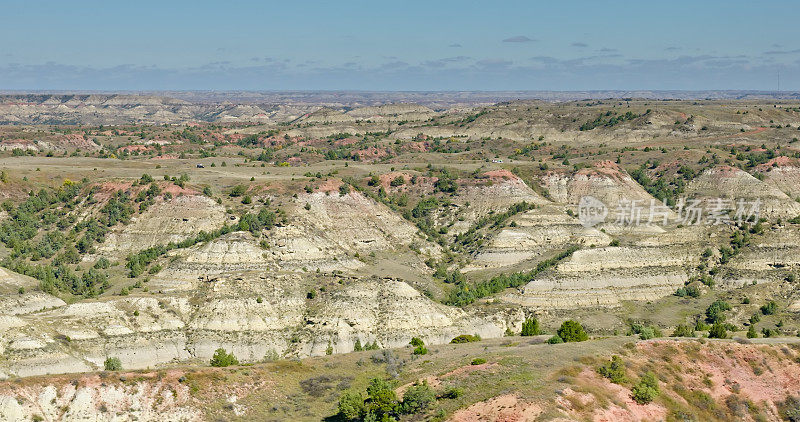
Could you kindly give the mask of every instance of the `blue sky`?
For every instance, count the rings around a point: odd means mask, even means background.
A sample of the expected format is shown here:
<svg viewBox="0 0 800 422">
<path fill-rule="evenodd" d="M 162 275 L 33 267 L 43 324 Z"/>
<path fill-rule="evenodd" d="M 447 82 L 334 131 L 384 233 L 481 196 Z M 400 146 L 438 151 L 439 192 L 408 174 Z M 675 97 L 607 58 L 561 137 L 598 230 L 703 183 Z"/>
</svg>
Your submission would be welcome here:
<svg viewBox="0 0 800 422">
<path fill-rule="evenodd" d="M 782 90 L 800 90 L 800 9 L 794 1 L 568 1 L 341 1 L 335 2 L 207 1 L 72 1 L 2 0 L 2 23 L 0 33 L 0 89 L 163 90 L 551 90 L 630 89 L 776 89 L 778 76 Z"/>
</svg>

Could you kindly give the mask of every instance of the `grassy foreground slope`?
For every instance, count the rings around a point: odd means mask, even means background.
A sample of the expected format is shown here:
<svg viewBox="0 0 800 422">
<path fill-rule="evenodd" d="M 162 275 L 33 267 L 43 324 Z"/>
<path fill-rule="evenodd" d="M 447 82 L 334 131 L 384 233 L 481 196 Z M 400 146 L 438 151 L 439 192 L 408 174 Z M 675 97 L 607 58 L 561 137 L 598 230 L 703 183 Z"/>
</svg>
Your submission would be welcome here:
<svg viewBox="0 0 800 422">
<path fill-rule="evenodd" d="M 422 381 L 440 396 L 418 413 L 399 417 L 403 420 L 611 420 L 779 420 L 796 416 L 798 402 L 789 395 L 800 387 L 800 347 L 797 343 L 730 341 L 698 340 L 662 340 L 636 341 L 629 337 L 602 338 L 580 343 L 546 344 L 541 337 L 509 337 L 463 344 L 430 346 L 428 355 L 414 356 L 411 348 L 366 352 L 221 368 L 179 368 L 157 371 L 107 372 L 18 379 L 0 383 L 0 417 L 14 420 L 15 415 L 32 420 L 78 419 L 110 420 L 114 415 L 129 420 L 344 420 L 337 412 L 337 402 L 344 392 L 364 392 L 372 378 L 387 379 L 401 398 L 411 383 Z M 631 395 L 649 371 L 656 376 L 658 392 L 649 403 L 637 403 Z M 607 364 L 613 354 L 623 361 L 622 379 L 617 385 L 600 375 L 597 369 Z"/>
</svg>

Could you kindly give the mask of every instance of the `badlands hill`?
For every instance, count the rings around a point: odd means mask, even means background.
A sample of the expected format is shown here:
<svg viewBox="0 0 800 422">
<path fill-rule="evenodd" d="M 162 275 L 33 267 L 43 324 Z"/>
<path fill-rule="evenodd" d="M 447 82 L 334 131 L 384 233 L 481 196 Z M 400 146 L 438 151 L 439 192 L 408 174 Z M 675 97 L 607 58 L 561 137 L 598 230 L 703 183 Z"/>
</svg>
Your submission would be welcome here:
<svg viewBox="0 0 800 422">
<path fill-rule="evenodd" d="M 443 108 L 406 102 L 274 103 L 204 101 L 115 94 L 67 95 L 3 96 L 0 109 L 0 213 L 0 419 L 128 420 L 307 419 L 334 417 L 344 393 L 363 393 L 371 378 L 387 378 L 398 397 L 423 378 L 438 397 L 412 415 L 393 407 L 386 417 L 467 420 L 517 418 L 614 419 L 777 420 L 796 408 L 796 338 L 799 333 L 800 197 L 800 105 L 791 100 L 665 101 L 625 98 L 551 103 L 531 100 Z M 626 379 L 611 383 L 596 371 L 613 354 L 624 356 Z M 630 398 L 654 371 L 660 393 L 644 403 Z M 220 348 L 237 359 L 233 369 L 208 368 Z M 586 336 L 561 328 L 568 319 L 579 323 Z M 690 370 L 685 367 L 702 356 L 704 367 Z M 544 343 L 589 339 L 580 345 Z"/>
</svg>

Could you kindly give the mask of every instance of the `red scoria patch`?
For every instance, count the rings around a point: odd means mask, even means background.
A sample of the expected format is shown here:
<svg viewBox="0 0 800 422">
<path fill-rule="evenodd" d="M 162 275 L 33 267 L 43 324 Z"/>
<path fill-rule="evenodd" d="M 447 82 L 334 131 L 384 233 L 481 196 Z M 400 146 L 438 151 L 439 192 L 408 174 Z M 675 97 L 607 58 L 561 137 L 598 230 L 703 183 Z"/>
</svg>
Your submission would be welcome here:
<svg viewBox="0 0 800 422">
<path fill-rule="evenodd" d="M 374 161 L 384 157 L 388 157 L 390 155 L 387 150 L 375 147 L 370 147 L 365 149 L 353 151 L 353 155 L 358 156 L 360 161 Z"/>
<path fill-rule="evenodd" d="M 493 180 L 518 180 L 519 178 L 510 171 L 505 169 L 499 169 L 497 170 L 493 170 L 483 173 L 483 175 Z"/>
<path fill-rule="evenodd" d="M 768 171 L 774 167 L 790 167 L 792 166 L 797 167 L 800 162 L 800 160 L 785 156 L 778 156 L 764 163 L 757 165 L 756 168 L 759 171 Z"/>
<path fill-rule="evenodd" d="M 340 180 L 336 179 L 328 179 L 317 186 L 316 190 L 320 192 L 338 192 L 339 188 L 344 183 Z"/>
</svg>

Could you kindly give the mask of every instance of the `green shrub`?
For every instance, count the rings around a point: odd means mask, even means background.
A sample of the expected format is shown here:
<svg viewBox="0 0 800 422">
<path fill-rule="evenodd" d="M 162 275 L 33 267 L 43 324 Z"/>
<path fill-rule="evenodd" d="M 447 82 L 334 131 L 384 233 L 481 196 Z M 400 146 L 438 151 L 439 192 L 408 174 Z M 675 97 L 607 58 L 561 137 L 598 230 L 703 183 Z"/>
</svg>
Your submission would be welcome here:
<svg viewBox="0 0 800 422">
<path fill-rule="evenodd" d="M 412 353 L 415 355 L 424 355 L 428 353 L 428 349 L 425 347 L 424 343 L 421 339 L 417 337 L 413 337 L 409 344 L 415 347 Z"/>
<path fill-rule="evenodd" d="M 695 284 L 691 284 L 686 286 L 678 288 L 675 293 L 676 296 L 683 297 L 688 297 L 697 298 L 701 296 L 701 291 Z"/>
<path fill-rule="evenodd" d="M 638 384 L 633 387 L 632 392 L 632 398 L 639 404 L 646 404 L 652 402 L 659 394 L 658 380 L 656 376 L 653 372 L 648 372 L 643 375 Z"/>
<path fill-rule="evenodd" d="M 555 335 L 550 338 L 547 341 L 548 344 L 557 344 L 564 343 L 564 340 L 560 337 L 557 335 Z"/>
<path fill-rule="evenodd" d="M 646 340 L 654 338 L 661 337 L 662 335 L 661 331 L 655 326 L 651 325 L 647 326 L 640 324 L 631 324 L 629 335 L 634 334 L 638 334 L 642 340 Z"/>
<path fill-rule="evenodd" d="M 611 361 L 603 365 L 598 368 L 598 373 L 602 376 L 609 379 L 612 383 L 619 384 L 625 383 L 627 380 L 625 372 L 625 365 L 620 356 L 613 355 Z"/>
<path fill-rule="evenodd" d="M 779 335 L 779 334 L 778 330 L 764 327 L 763 329 L 762 327 L 762 335 L 766 338 L 775 337 Z"/>
<path fill-rule="evenodd" d="M 754 324 L 751 324 L 748 329 L 747 334 L 746 333 L 747 338 L 756 338 L 758 337 L 758 333 L 757 332 Z"/>
<path fill-rule="evenodd" d="M 244 185 L 235 185 L 231 190 L 229 194 L 230 197 L 238 197 L 243 195 L 246 193 L 247 189 Z"/>
<path fill-rule="evenodd" d="M 521 336 L 535 336 L 541 334 L 541 330 L 540 329 L 538 320 L 535 318 L 528 318 L 523 322 L 521 332 Z"/>
<path fill-rule="evenodd" d="M 718 338 L 723 339 L 727 338 L 727 333 L 725 325 L 718 322 L 713 324 L 709 330 L 708 338 Z"/>
<path fill-rule="evenodd" d="M 354 392 L 346 392 L 340 396 L 338 407 L 339 415 L 345 420 L 353 421 L 360 420 L 365 411 L 364 399 L 360 393 Z"/>
<path fill-rule="evenodd" d="M 694 337 L 695 333 L 693 329 L 689 325 L 685 324 L 678 324 L 672 333 L 672 337 Z"/>
<path fill-rule="evenodd" d="M 707 323 L 708 322 L 712 324 L 725 322 L 725 317 L 724 312 L 730 310 L 731 306 L 725 300 L 718 299 L 709 306 L 705 311 Z"/>
<path fill-rule="evenodd" d="M 777 305 L 775 301 L 770 301 L 766 304 L 760 307 L 760 311 L 765 315 L 774 315 L 777 310 Z"/>
<path fill-rule="evenodd" d="M 217 348 L 209 364 L 213 367 L 225 367 L 233 365 L 239 365 L 239 362 L 232 353 L 227 353 L 225 349 L 221 348 Z"/>
<path fill-rule="evenodd" d="M 456 282 L 456 288 L 451 290 L 448 298 L 445 303 L 452 306 L 464 306 L 473 303 L 477 299 L 498 293 L 508 288 L 519 287 L 533 280 L 537 275 L 550 268 L 572 255 L 580 247 L 576 246 L 572 246 L 555 257 L 539 262 L 533 270 L 526 272 L 520 272 L 507 275 L 501 274 L 490 279 L 472 284 L 463 280 Z"/>
<path fill-rule="evenodd" d="M 110 267 L 110 263 L 108 259 L 104 257 L 100 257 L 97 261 L 94 266 L 95 269 L 106 269 Z"/>
<path fill-rule="evenodd" d="M 457 344 L 473 342 L 477 342 L 481 340 L 481 337 L 478 335 L 472 335 L 462 334 L 452 339 L 450 343 L 453 344 Z"/>
<path fill-rule="evenodd" d="M 118 371 L 122 370 L 122 365 L 120 359 L 116 357 L 108 357 L 104 362 L 104 369 L 108 371 Z"/>
<path fill-rule="evenodd" d="M 588 340 L 588 336 L 579 322 L 569 320 L 562 323 L 561 327 L 557 331 L 558 336 L 565 342 L 579 342 Z"/>
<path fill-rule="evenodd" d="M 445 388 L 443 392 L 440 394 L 439 398 L 448 399 L 455 399 L 462 396 L 464 393 L 463 389 L 456 387 L 451 386 L 446 388 Z"/>
<path fill-rule="evenodd" d="M 369 399 L 367 403 L 367 412 L 372 414 L 379 418 L 392 415 L 396 410 L 398 406 L 398 402 L 397 397 L 392 385 L 388 382 L 380 378 L 373 378 L 367 388 L 367 395 Z"/>
<path fill-rule="evenodd" d="M 479 365 L 483 364 L 487 362 L 486 359 L 482 358 L 476 358 L 471 361 L 471 365 Z"/>
<path fill-rule="evenodd" d="M 407 389 L 403 395 L 403 399 L 400 405 L 400 412 L 407 414 L 414 414 L 423 412 L 431 406 L 436 400 L 436 394 L 428 385 L 426 381 L 422 383 L 413 385 Z"/>
<path fill-rule="evenodd" d="M 788 395 L 785 401 L 776 403 L 781 416 L 784 418 L 782 419 L 792 422 L 800 422 L 800 396 L 794 396 Z"/>
</svg>

